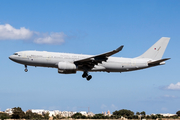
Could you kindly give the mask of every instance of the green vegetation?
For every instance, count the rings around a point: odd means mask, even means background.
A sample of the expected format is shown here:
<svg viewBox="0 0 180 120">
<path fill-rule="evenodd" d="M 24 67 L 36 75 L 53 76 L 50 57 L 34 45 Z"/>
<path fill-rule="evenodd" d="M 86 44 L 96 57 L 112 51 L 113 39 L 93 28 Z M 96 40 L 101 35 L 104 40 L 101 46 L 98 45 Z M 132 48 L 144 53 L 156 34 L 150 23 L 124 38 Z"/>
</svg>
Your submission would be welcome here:
<svg viewBox="0 0 180 120">
<path fill-rule="evenodd" d="M 110 116 L 106 116 L 103 114 L 95 114 L 93 117 L 89 116 L 82 115 L 81 113 L 77 113 L 71 116 L 71 118 L 76 119 L 118 119 L 124 117 L 130 119 L 155 119 L 159 118 L 161 120 L 162 118 L 166 118 L 177 119 L 180 115 L 180 111 L 178 111 L 177 110 L 176 115 L 169 117 L 164 117 L 164 116 L 159 114 L 151 115 L 146 115 L 145 111 L 140 112 L 136 112 L 136 114 L 134 114 L 134 112 L 130 110 L 122 109 L 123 110 L 114 111 L 112 115 Z M 49 119 L 49 113 L 47 112 L 42 115 L 35 113 L 34 113 L 30 110 L 23 112 L 21 108 L 19 107 L 16 107 L 12 108 L 12 115 L 10 115 L 6 113 L 0 113 L 0 118 L 1 120 L 8 119 L 29 119 L 38 120 L 45 119 Z M 60 116 L 62 115 L 57 115 L 52 117 L 54 118 L 52 119 L 63 119 L 65 118 Z"/>
<path fill-rule="evenodd" d="M 116 116 L 118 117 L 116 118 L 121 118 L 122 116 L 126 118 L 132 119 L 134 115 L 134 112 L 133 112 L 129 110 L 124 109 L 117 111 L 113 112 L 113 115 Z"/>
<path fill-rule="evenodd" d="M 20 107 L 15 108 L 17 107 L 14 108 L 12 109 L 13 113 L 11 118 L 14 119 L 21 119 L 25 117 L 25 114 Z"/>
<path fill-rule="evenodd" d="M 103 115 L 105 114 L 96 114 L 90 119 L 109 119 L 111 117 L 107 116 Z"/>
<path fill-rule="evenodd" d="M 28 110 L 25 115 L 25 119 L 44 119 L 43 116 L 36 113 L 32 113 L 32 111 L 30 110 Z"/>
<path fill-rule="evenodd" d="M 32 113 L 31 109 L 30 111 L 29 109 L 25 114 L 20 107 L 16 107 L 12 108 L 12 110 L 13 114 L 11 115 L 10 115 L 6 113 L 0 113 L 0 119 L 4 120 L 5 119 L 34 119 L 38 120 L 43 119 L 49 119 L 49 113 L 48 112 L 43 114 L 44 115 L 40 115 L 36 113 Z"/>
<path fill-rule="evenodd" d="M 78 119 L 86 119 L 86 116 L 85 116 L 80 113 L 75 113 L 75 114 L 71 116 L 71 118 Z"/>
<path fill-rule="evenodd" d="M 9 114 L 5 113 L 0 113 L 0 119 L 4 120 L 5 119 L 10 119 L 11 117 Z"/>
<path fill-rule="evenodd" d="M 180 116 L 180 111 L 178 111 L 176 112 L 177 116 Z"/>
</svg>

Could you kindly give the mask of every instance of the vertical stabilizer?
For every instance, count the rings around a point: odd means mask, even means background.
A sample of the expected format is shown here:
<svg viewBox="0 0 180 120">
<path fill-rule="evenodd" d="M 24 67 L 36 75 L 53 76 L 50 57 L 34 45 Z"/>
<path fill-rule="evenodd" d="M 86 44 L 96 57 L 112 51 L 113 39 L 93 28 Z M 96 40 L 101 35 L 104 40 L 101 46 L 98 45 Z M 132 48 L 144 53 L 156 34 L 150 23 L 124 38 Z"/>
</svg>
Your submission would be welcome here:
<svg viewBox="0 0 180 120">
<path fill-rule="evenodd" d="M 144 53 L 140 56 L 137 58 L 149 58 L 155 60 L 160 60 L 162 57 L 169 42 L 170 38 L 168 37 L 163 37 L 161 38 L 151 47 Z"/>
</svg>

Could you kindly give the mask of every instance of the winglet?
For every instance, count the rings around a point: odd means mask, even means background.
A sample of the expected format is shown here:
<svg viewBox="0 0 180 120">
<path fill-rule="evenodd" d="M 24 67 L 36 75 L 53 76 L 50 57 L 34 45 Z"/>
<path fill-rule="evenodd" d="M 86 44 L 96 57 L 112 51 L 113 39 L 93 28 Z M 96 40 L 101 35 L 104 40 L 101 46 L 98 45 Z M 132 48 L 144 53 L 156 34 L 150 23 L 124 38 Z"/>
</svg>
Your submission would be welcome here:
<svg viewBox="0 0 180 120">
<path fill-rule="evenodd" d="M 122 46 L 121 46 L 114 51 L 117 51 L 118 52 L 122 50 L 124 46 L 123 44 Z"/>
</svg>

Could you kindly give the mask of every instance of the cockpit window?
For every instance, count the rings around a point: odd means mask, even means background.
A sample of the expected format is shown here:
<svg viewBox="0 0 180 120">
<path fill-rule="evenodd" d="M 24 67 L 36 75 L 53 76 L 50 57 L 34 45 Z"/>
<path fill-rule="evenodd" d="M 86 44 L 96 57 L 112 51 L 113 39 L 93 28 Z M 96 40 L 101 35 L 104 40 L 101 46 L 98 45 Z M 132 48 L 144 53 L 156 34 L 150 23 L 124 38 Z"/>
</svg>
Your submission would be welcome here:
<svg viewBox="0 0 180 120">
<path fill-rule="evenodd" d="M 18 55 L 18 53 L 14 53 L 14 55 Z"/>
</svg>

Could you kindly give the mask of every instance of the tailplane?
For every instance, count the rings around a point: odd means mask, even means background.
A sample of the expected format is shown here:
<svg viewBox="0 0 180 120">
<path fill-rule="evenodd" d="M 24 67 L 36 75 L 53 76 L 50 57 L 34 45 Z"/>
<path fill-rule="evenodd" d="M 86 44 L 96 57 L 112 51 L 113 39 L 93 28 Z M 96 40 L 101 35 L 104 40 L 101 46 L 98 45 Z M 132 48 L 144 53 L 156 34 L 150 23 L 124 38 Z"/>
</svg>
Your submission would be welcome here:
<svg viewBox="0 0 180 120">
<path fill-rule="evenodd" d="M 168 37 L 163 37 L 161 38 L 151 47 L 144 53 L 140 56 L 136 58 L 149 58 L 155 60 L 160 60 L 162 57 L 169 42 L 170 38 Z"/>
</svg>

